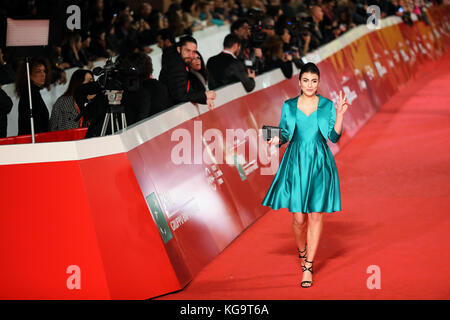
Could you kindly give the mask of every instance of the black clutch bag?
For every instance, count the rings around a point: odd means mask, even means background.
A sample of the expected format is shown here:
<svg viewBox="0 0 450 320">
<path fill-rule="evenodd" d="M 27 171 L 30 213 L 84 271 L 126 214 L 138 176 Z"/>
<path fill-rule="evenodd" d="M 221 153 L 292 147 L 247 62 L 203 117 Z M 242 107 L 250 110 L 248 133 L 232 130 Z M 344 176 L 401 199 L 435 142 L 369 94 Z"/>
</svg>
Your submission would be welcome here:
<svg viewBox="0 0 450 320">
<path fill-rule="evenodd" d="M 268 126 L 264 125 L 262 128 L 263 136 L 263 138 L 267 141 L 276 136 L 278 136 L 281 141 L 281 128 L 273 126 Z"/>
</svg>

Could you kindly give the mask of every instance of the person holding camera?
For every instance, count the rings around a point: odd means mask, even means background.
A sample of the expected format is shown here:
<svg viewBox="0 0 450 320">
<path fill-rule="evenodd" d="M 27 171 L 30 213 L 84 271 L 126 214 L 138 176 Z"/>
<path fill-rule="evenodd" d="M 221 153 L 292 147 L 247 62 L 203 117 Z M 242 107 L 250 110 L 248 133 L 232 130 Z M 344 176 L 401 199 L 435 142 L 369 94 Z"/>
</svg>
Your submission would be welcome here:
<svg viewBox="0 0 450 320">
<path fill-rule="evenodd" d="M 225 38 L 223 44 L 224 50 L 219 54 L 210 58 L 207 63 L 209 88 L 213 89 L 233 83 L 237 82 L 241 82 L 247 92 L 252 91 L 255 87 L 255 71 L 251 69 L 247 69 L 243 62 L 238 59 L 236 55 L 241 51 L 241 41 L 237 35 L 233 34 L 228 34 Z"/>
<path fill-rule="evenodd" d="M 163 111 L 169 107 L 169 95 L 166 86 L 152 77 L 153 69 L 152 60 L 147 54 L 140 52 L 131 54 L 123 59 L 120 63 L 120 68 L 123 70 L 137 69 L 138 73 L 139 88 L 136 90 L 125 90 L 123 97 L 123 105 L 125 105 L 125 112 L 127 124 L 130 125 L 138 122 Z"/>
<path fill-rule="evenodd" d="M 83 119 L 76 121 L 75 120 L 79 115 L 81 111 L 74 99 L 74 94 L 77 87 L 83 84 L 88 83 L 93 81 L 93 75 L 91 71 L 82 69 L 77 69 L 72 75 L 67 89 L 63 95 L 59 97 L 53 106 L 50 119 L 50 130 L 53 131 L 72 129 L 83 127 Z"/>
<path fill-rule="evenodd" d="M 263 51 L 265 55 L 265 72 L 279 68 L 283 74 L 287 78 L 291 78 L 293 73 L 293 65 L 292 67 L 293 58 L 292 54 L 288 51 L 283 51 L 283 42 L 279 36 L 275 35 L 276 36 L 271 36 L 264 42 Z"/>
<path fill-rule="evenodd" d="M 261 74 L 264 68 L 264 57 L 260 46 L 262 42 L 255 41 L 255 37 L 252 33 L 249 20 L 245 18 L 240 18 L 233 23 L 230 28 L 230 32 L 238 36 L 241 41 L 241 48 L 236 56 L 239 60 L 243 62 L 248 69 L 254 70 L 256 75 Z"/>
</svg>

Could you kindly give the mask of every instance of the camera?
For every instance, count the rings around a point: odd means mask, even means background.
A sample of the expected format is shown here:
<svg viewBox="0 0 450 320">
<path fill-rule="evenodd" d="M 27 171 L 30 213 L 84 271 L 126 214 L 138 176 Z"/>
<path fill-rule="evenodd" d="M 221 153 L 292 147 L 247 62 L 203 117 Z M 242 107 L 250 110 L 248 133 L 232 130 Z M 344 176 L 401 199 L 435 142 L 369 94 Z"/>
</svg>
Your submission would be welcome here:
<svg viewBox="0 0 450 320">
<path fill-rule="evenodd" d="M 251 31 L 250 46 L 253 47 L 260 47 L 263 42 L 264 42 L 266 38 L 266 34 L 262 31 L 263 27 L 262 21 L 264 16 L 264 12 L 258 9 L 252 8 L 248 10 L 248 17 L 249 23 L 251 26 Z"/>
<path fill-rule="evenodd" d="M 140 87 L 140 83 L 138 71 L 134 66 L 130 66 L 124 68 L 120 66 L 120 61 L 118 60 L 115 64 L 110 57 L 103 67 L 97 67 L 93 69 L 93 74 L 100 77 L 96 81 L 100 87 L 104 90 L 116 90 L 137 91 Z"/>
</svg>

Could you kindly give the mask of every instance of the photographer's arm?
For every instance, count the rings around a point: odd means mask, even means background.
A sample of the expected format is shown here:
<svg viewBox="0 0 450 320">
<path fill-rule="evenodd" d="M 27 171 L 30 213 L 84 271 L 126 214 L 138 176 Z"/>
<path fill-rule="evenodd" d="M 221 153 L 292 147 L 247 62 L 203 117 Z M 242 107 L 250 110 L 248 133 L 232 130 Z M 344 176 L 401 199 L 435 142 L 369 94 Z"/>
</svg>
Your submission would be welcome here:
<svg viewBox="0 0 450 320">
<path fill-rule="evenodd" d="M 244 87 L 247 92 L 251 92 L 255 87 L 255 82 L 254 78 L 255 76 L 254 72 L 252 72 L 250 77 L 249 74 L 245 66 L 242 62 L 236 60 L 232 65 L 230 65 L 226 72 L 233 76 L 237 77 Z"/>
</svg>

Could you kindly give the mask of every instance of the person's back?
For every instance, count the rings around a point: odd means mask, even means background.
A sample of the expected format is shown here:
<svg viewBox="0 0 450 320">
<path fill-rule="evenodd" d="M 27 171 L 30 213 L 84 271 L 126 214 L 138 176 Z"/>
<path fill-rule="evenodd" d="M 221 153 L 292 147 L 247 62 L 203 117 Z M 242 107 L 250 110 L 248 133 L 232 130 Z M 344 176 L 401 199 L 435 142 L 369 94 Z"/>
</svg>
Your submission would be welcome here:
<svg viewBox="0 0 450 320">
<path fill-rule="evenodd" d="M 50 131 L 54 131 L 70 129 L 78 128 L 80 123 L 74 120 L 79 116 L 74 106 L 75 102 L 73 96 L 62 95 L 58 98 L 53 106 L 51 116 L 49 121 L 50 125 Z"/>
<path fill-rule="evenodd" d="M 171 69 L 179 67 L 180 65 L 183 66 L 183 62 L 177 50 L 177 45 L 173 45 L 163 49 L 161 61 L 161 69 L 159 77 L 159 80 L 165 82 L 165 84 L 168 80 L 166 78 L 171 71 Z"/>
<path fill-rule="evenodd" d="M 213 90 L 216 88 L 237 82 L 241 82 L 247 92 L 253 91 L 255 84 L 254 79 L 255 75 L 254 71 L 248 71 L 244 63 L 236 58 L 235 54 L 239 52 L 241 47 L 239 38 L 235 34 L 230 34 L 225 37 L 224 44 L 224 51 L 210 58 L 207 63 L 209 88 Z"/>
<path fill-rule="evenodd" d="M 149 116 L 156 114 L 165 110 L 169 107 L 169 96 L 167 88 L 163 83 L 155 79 L 149 79 L 143 82 L 143 86 L 150 94 L 152 103 L 152 107 Z"/>
<path fill-rule="evenodd" d="M 230 74 L 225 74 L 225 70 L 228 70 L 233 63 L 234 59 L 231 55 L 223 52 L 219 53 L 219 54 L 212 57 L 208 59 L 207 63 L 208 75 L 208 81 L 210 89 L 214 89 L 233 83 L 240 81 L 238 78 L 233 76 L 233 74 L 229 75 Z"/>
</svg>

